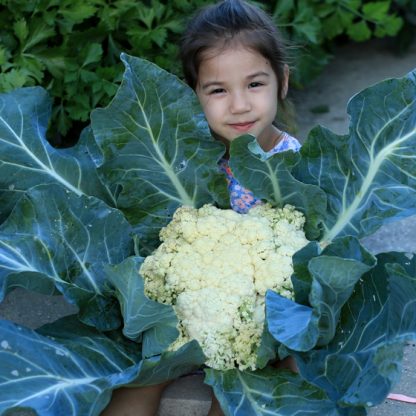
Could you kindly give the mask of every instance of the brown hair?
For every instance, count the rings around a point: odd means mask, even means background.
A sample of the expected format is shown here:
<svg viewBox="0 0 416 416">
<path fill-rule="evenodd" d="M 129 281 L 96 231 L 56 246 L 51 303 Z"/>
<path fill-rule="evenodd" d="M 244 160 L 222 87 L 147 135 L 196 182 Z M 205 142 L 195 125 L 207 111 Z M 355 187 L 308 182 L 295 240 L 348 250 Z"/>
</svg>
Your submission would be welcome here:
<svg viewBox="0 0 416 416">
<path fill-rule="evenodd" d="M 184 77 L 189 86 L 195 90 L 197 85 L 199 67 L 204 57 L 204 53 L 210 49 L 223 50 L 235 44 L 243 46 L 259 53 L 269 61 L 278 80 L 278 99 L 282 104 L 283 98 L 283 91 L 284 69 L 286 61 L 285 45 L 278 30 L 275 26 L 270 16 L 262 10 L 242 0 L 224 0 L 217 4 L 203 8 L 191 19 L 183 36 L 180 49 L 180 56 L 182 63 Z"/>
</svg>

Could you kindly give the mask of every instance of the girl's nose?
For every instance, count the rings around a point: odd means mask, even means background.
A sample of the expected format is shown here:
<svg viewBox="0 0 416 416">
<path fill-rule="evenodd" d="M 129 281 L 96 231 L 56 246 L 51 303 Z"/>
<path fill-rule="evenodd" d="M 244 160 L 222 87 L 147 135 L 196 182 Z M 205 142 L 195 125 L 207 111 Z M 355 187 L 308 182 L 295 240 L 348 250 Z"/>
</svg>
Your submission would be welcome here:
<svg viewBox="0 0 416 416">
<path fill-rule="evenodd" d="M 230 110 L 231 114 L 237 114 L 246 112 L 251 110 L 251 104 L 248 97 L 243 93 L 238 92 L 231 95 Z"/>
</svg>

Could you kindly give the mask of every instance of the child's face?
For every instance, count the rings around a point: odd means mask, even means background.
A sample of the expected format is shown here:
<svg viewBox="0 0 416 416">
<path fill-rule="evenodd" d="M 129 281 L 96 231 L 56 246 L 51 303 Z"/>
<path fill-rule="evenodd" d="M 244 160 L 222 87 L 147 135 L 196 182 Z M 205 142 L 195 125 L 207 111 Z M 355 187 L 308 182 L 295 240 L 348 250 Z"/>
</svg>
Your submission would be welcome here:
<svg viewBox="0 0 416 416">
<path fill-rule="evenodd" d="M 240 47 L 228 48 L 220 52 L 212 51 L 206 54 L 199 67 L 197 88 L 196 92 L 210 127 L 216 137 L 226 143 L 244 134 L 254 135 L 262 148 L 267 151 L 273 147 L 279 132 L 272 124 L 275 118 L 277 110 L 278 85 L 276 76 L 268 60 L 257 52 Z M 287 89 L 287 78 L 284 83 Z"/>
</svg>

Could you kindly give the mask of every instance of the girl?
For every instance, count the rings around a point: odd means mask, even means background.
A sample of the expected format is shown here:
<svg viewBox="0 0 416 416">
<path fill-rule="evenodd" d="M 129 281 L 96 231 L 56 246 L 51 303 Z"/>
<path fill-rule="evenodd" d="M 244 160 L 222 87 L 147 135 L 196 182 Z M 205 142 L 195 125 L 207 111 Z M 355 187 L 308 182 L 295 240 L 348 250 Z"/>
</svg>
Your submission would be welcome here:
<svg viewBox="0 0 416 416">
<path fill-rule="evenodd" d="M 227 178 L 232 209 L 242 213 L 261 202 L 248 190 L 242 187 L 233 176 L 227 162 L 229 143 L 237 137 L 247 133 L 255 136 L 260 146 L 269 155 L 289 149 L 298 150 L 300 145 L 296 139 L 276 127 L 275 120 L 278 108 L 282 106 L 287 93 L 289 72 L 285 59 L 284 48 L 278 32 L 271 20 L 263 11 L 241 0 L 226 0 L 201 10 L 193 19 L 185 32 L 181 46 L 181 57 L 186 82 L 195 90 L 213 135 L 217 139 L 225 144 L 227 151 L 219 166 Z M 152 416 L 156 414 L 163 390 L 170 383 L 142 388 L 125 388 L 116 391 L 109 406 L 102 415 L 109 416 Z M 214 396 L 208 416 L 220 416 L 224 414 Z M 290 360 L 276 364 L 279 368 L 288 367 L 295 371 L 294 363 Z"/>
<path fill-rule="evenodd" d="M 260 202 L 250 191 L 241 187 L 233 176 L 226 161 L 230 142 L 237 137 L 247 133 L 255 136 L 259 145 L 269 155 L 290 149 L 297 151 L 300 147 L 299 141 L 277 128 L 275 122 L 278 106 L 283 107 L 283 101 L 286 96 L 288 87 L 289 69 L 285 61 L 285 51 L 279 33 L 270 18 L 261 10 L 240 0 L 227 0 L 203 10 L 190 24 L 183 38 L 181 56 L 185 80 L 196 92 L 213 135 L 225 144 L 227 152 L 220 166 L 227 178 L 230 194 L 231 207 L 238 212 L 243 213 Z"/>
</svg>

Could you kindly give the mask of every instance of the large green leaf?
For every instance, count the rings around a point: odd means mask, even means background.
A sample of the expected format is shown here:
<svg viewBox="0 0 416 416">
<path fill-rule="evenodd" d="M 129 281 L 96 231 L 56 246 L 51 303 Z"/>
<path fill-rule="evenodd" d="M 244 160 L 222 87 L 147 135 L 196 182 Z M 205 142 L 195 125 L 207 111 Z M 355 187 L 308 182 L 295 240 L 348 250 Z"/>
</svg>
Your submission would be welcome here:
<svg viewBox="0 0 416 416">
<path fill-rule="evenodd" d="M 144 361 L 137 379 L 134 383 L 138 385 L 158 384 L 170 379 L 176 378 L 195 370 L 206 362 L 206 358 L 197 342 L 193 341 L 188 343 L 176 351 L 167 351 L 169 346 L 173 343 L 179 334 L 177 327 L 178 320 L 172 306 L 159 303 L 151 300 L 145 296 L 143 279 L 138 272 L 143 259 L 139 257 L 130 257 L 118 265 L 106 267 L 106 277 L 115 290 L 115 295 L 120 302 L 124 323 L 123 334 L 130 339 L 141 341 L 141 350 Z"/>
<path fill-rule="evenodd" d="M 158 384 L 165 382 L 167 380 L 173 380 L 190 373 L 198 369 L 205 363 L 206 358 L 196 339 L 184 345 L 176 351 L 169 351 L 157 356 L 150 357 L 143 360 L 141 368 L 137 378 L 133 383 L 137 386 L 142 386 Z"/>
<path fill-rule="evenodd" d="M 0 319 L 0 414 L 9 409 L 30 408 L 36 410 L 41 416 L 75 416 L 84 415 L 92 416 L 99 415 L 109 402 L 112 390 L 125 385 L 133 387 L 151 385 L 174 379 L 197 369 L 204 363 L 206 358 L 196 341 L 190 342 L 174 352 L 166 352 L 161 355 L 142 360 L 140 344 L 128 340 L 117 332 L 102 333 L 90 327 L 81 324 L 75 317 L 71 316 L 59 320 L 34 331 Z"/>
<path fill-rule="evenodd" d="M 68 317 L 40 329 L 40 333 L 15 325 L 8 321 L 0 320 L 0 414 L 11 408 L 32 408 L 41 416 L 95 416 L 100 414 L 109 401 L 112 389 L 131 382 L 136 378 L 141 365 L 139 352 L 134 350 L 134 343 L 115 336 L 105 336 L 92 328 L 84 326 L 74 317 Z"/>
<path fill-rule="evenodd" d="M 79 306 L 82 319 L 101 328 L 111 329 L 119 325 L 118 307 L 106 287 L 103 269 L 105 264 L 117 264 L 130 254 L 132 250 L 131 229 L 121 212 L 108 206 L 103 202 L 93 197 L 79 196 L 59 185 L 48 184 L 32 188 L 20 199 L 9 217 L 0 227 L 0 291 L 1 298 L 15 285 L 50 293 L 54 285 L 71 302 Z"/>
<path fill-rule="evenodd" d="M 70 149 L 55 149 L 46 141 L 45 134 L 51 113 L 51 101 L 45 90 L 39 87 L 18 89 L 10 93 L 0 95 L 0 147 L 1 151 L 0 170 L 0 222 L 9 214 L 15 203 L 26 190 L 36 185 L 58 183 L 78 195 L 93 195 L 112 203 L 111 195 L 98 179 L 96 168 L 90 156 L 86 147 L 91 138 L 87 129 L 80 140 L 80 144 Z"/>
<path fill-rule="evenodd" d="M 143 259 L 139 257 L 127 258 L 122 264 L 106 267 L 106 275 L 107 279 L 113 286 L 115 291 L 115 295 L 119 301 L 124 323 L 123 334 L 128 338 L 134 340 L 141 340 L 143 344 L 142 351 L 144 357 L 150 357 L 154 355 L 161 354 L 176 339 L 179 334 L 177 327 L 178 321 L 172 306 L 163 304 L 153 301 L 145 296 L 143 279 L 138 272 Z"/>
<path fill-rule="evenodd" d="M 369 272 L 359 281 L 352 296 L 343 308 L 340 321 L 334 339 L 326 346 L 318 350 L 302 353 L 296 353 L 298 365 L 302 376 L 314 384 L 323 388 L 331 399 L 343 406 L 372 406 L 382 402 L 399 378 L 404 344 L 405 341 L 416 339 L 416 258 L 411 259 L 403 253 L 387 253 L 378 256 L 378 265 Z"/>
<path fill-rule="evenodd" d="M 222 192 L 218 192 L 220 174 L 216 164 L 224 152 L 223 144 L 213 141 L 205 120 L 201 117 L 201 111 L 195 95 L 192 90 L 178 79 L 149 62 L 122 54 L 122 60 L 126 67 L 123 82 L 111 104 L 106 109 L 97 109 L 92 112 L 92 126 L 95 137 L 104 154 L 104 163 L 101 169 L 102 174 L 113 188 L 117 185 L 121 188 L 117 200 L 117 204 L 137 230 L 141 238 L 140 242 L 143 247 L 153 248 L 157 243 L 157 236 L 161 227 L 165 226 L 178 206 L 185 205 L 199 207 L 205 203 L 210 203 Z M 222 177 L 221 182 L 225 190 L 225 181 Z"/>
<path fill-rule="evenodd" d="M 230 152 L 230 166 L 234 174 L 242 184 L 249 189 L 258 197 L 270 202 L 275 206 L 281 207 L 286 204 L 294 205 L 299 210 L 305 213 L 307 221 L 305 228 L 308 239 L 318 238 L 320 232 L 318 228 L 321 221 L 322 214 L 326 209 L 326 194 L 316 186 L 303 183 L 292 176 L 291 170 L 298 160 L 298 156 L 292 151 L 281 153 L 277 153 L 270 157 L 265 157 L 265 154 L 252 136 L 243 136 L 232 141 Z"/>
<path fill-rule="evenodd" d="M 226 416 L 289 416 L 298 415 L 335 416 L 340 414 L 357 416 L 367 414 L 364 412 L 338 413 L 335 404 L 329 400 L 322 390 L 304 381 L 299 375 L 287 371 L 277 370 L 269 367 L 255 372 L 241 372 L 237 370 L 231 370 L 224 372 L 211 369 L 206 370 L 205 382 L 213 387 L 216 396 Z"/>
<path fill-rule="evenodd" d="M 266 295 L 266 314 L 270 333 L 280 342 L 290 349 L 298 351 L 308 351 L 316 346 L 328 344 L 334 337 L 337 327 L 341 309 L 353 292 L 356 284 L 363 274 L 373 268 L 376 262 L 375 258 L 363 248 L 357 240 L 351 237 L 337 239 L 319 255 L 308 258 L 303 255 L 296 258 L 301 261 L 301 266 L 306 265 L 309 281 L 309 306 L 299 304 L 283 297 L 269 290 Z M 307 246 L 304 251 L 313 255 L 314 251 Z M 300 268 L 295 259 L 295 270 Z"/>
<path fill-rule="evenodd" d="M 206 359 L 200 347 L 196 341 L 188 343 L 177 351 L 166 352 L 168 348 L 175 340 L 179 334 L 177 327 L 178 320 L 172 306 L 159 303 L 147 298 L 144 293 L 144 285 L 143 280 L 138 271 L 143 260 L 141 257 L 131 257 L 117 265 L 106 267 L 106 278 L 113 288 L 116 296 L 119 301 L 124 322 L 123 334 L 128 338 L 141 342 L 140 347 L 144 361 L 137 379 L 133 384 L 142 385 L 157 384 L 180 376 L 195 370 L 205 363 Z"/>
<path fill-rule="evenodd" d="M 271 334 L 267 326 L 267 320 L 264 326 L 260 344 L 257 351 L 257 355 L 256 368 L 261 369 L 267 366 L 270 362 L 275 360 L 278 354 L 277 355 L 279 344 Z"/>
<path fill-rule="evenodd" d="M 348 104 L 348 112 L 351 116 L 349 135 L 338 136 L 320 126 L 312 130 L 301 150 L 302 159 L 294 170 L 294 176 L 302 182 L 318 185 L 328 195 L 328 209 L 323 213 L 324 223 L 324 233 L 321 240 L 325 245 L 338 236 L 353 235 L 360 238 L 370 234 L 386 222 L 416 213 L 416 158 L 414 149 L 416 148 L 416 70 L 402 78 L 387 80 L 365 90 L 353 97 Z"/>
</svg>

